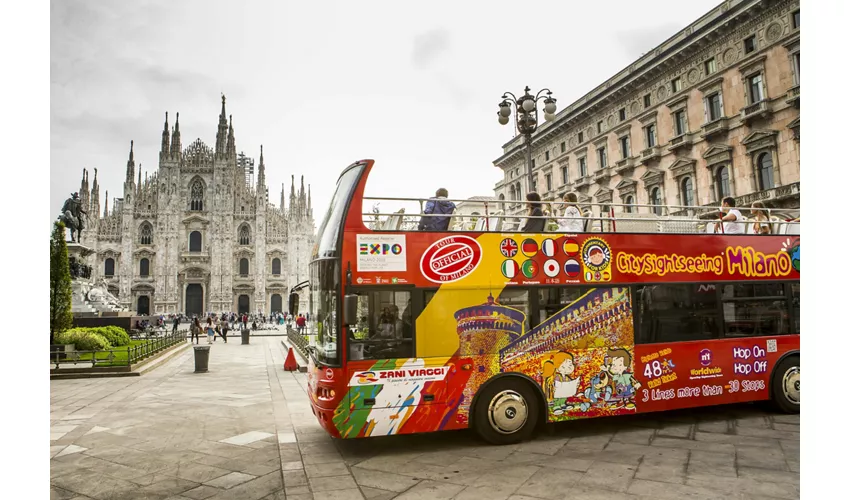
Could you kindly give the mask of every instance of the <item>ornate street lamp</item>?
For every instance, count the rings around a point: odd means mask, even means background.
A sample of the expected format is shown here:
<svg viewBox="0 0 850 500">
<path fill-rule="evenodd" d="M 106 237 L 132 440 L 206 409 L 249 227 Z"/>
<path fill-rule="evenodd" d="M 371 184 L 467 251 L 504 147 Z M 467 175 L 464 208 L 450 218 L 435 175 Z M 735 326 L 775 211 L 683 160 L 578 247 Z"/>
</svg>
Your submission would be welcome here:
<svg viewBox="0 0 850 500">
<path fill-rule="evenodd" d="M 556 99 L 551 97 L 552 93 L 549 89 L 544 88 L 535 95 L 530 95 L 530 88 L 526 86 L 524 95 L 517 99 L 515 95 L 509 92 L 505 92 L 502 97 L 503 101 L 499 104 L 498 119 L 500 124 L 505 125 L 509 122 L 509 118 L 511 114 L 511 104 L 515 109 L 515 119 L 517 131 L 526 138 L 526 149 L 527 192 L 533 192 L 531 157 L 532 153 L 532 135 L 536 131 L 538 123 L 538 102 L 545 91 L 546 95 L 543 99 L 544 109 L 544 120 L 549 121 L 554 120 L 556 109 Z"/>
</svg>

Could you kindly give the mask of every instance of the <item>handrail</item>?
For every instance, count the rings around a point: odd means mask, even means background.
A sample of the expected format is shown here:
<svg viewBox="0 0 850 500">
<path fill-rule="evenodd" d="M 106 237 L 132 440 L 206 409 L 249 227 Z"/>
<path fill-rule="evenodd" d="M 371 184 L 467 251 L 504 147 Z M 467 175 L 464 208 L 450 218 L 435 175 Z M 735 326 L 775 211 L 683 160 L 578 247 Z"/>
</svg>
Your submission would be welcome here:
<svg viewBox="0 0 850 500">
<path fill-rule="evenodd" d="M 134 346 L 121 347 L 101 350 L 71 351 L 67 353 L 63 351 L 57 351 L 51 352 L 51 365 L 55 365 L 57 370 L 61 364 L 91 364 L 92 368 L 96 367 L 99 363 L 107 363 L 112 366 L 129 366 L 167 348 L 185 341 L 188 330 L 179 330 L 175 332 L 171 332 L 161 337 L 146 337 L 135 340 L 147 340 L 147 342 Z M 121 360 L 116 364 L 118 352 L 127 353 L 126 360 Z M 91 359 L 82 360 L 80 356 L 91 353 Z M 98 358 L 98 354 L 107 353 L 106 358 Z M 70 359 L 66 358 L 67 354 L 71 355 Z"/>
</svg>

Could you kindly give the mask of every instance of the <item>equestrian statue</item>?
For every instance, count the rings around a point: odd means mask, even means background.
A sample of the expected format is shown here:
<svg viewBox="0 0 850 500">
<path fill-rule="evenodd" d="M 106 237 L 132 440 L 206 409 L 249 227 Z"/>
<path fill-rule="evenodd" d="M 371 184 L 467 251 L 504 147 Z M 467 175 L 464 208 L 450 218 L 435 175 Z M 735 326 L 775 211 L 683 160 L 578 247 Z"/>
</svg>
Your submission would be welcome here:
<svg viewBox="0 0 850 500">
<path fill-rule="evenodd" d="M 75 192 L 63 203 L 62 212 L 58 218 L 61 221 L 71 230 L 71 242 L 79 242 L 81 239 L 81 233 L 84 227 L 83 215 L 87 215 L 87 211 L 83 210 L 81 201 L 77 192 Z M 73 237 L 76 231 L 77 240 Z"/>
</svg>

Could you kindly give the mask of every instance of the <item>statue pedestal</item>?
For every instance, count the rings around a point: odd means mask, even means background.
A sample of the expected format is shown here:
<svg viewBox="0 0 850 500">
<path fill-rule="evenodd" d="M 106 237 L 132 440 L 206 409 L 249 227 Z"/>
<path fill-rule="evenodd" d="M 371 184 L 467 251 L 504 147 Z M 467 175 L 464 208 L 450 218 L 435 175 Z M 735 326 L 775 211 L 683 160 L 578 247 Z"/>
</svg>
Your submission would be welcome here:
<svg viewBox="0 0 850 500">
<path fill-rule="evenodd" d="M 79 243 L 73 242 L 66 242 L 69 257 L 73 256 L 77 258 L 80 262 L 87 260 L 88 256 L 93 254 L 95 252 L 92 249 Z"/>
</svg>

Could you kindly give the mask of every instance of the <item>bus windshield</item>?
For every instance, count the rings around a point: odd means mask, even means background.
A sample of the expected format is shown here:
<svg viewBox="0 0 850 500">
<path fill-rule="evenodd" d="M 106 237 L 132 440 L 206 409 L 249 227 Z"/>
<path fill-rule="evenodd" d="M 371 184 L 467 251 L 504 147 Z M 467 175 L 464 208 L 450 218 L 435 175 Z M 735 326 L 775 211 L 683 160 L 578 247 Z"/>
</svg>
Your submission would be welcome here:
<svg viewBox="0 0 850 500">
<path fill-rule="evenodd" d="M 340 301 L 340 239 L 345 212 L 365 164 L 355 164 L 344 171 L 337 182 L 337 188 L 317 233 L 317 241 L 309 271 L 310 279 L 308 334 L 316 339 L 316 354 L 318 362 L 331 365 L 340 365 L 337 333 L 338 329 L 336 308 Z"/>
</svg>

